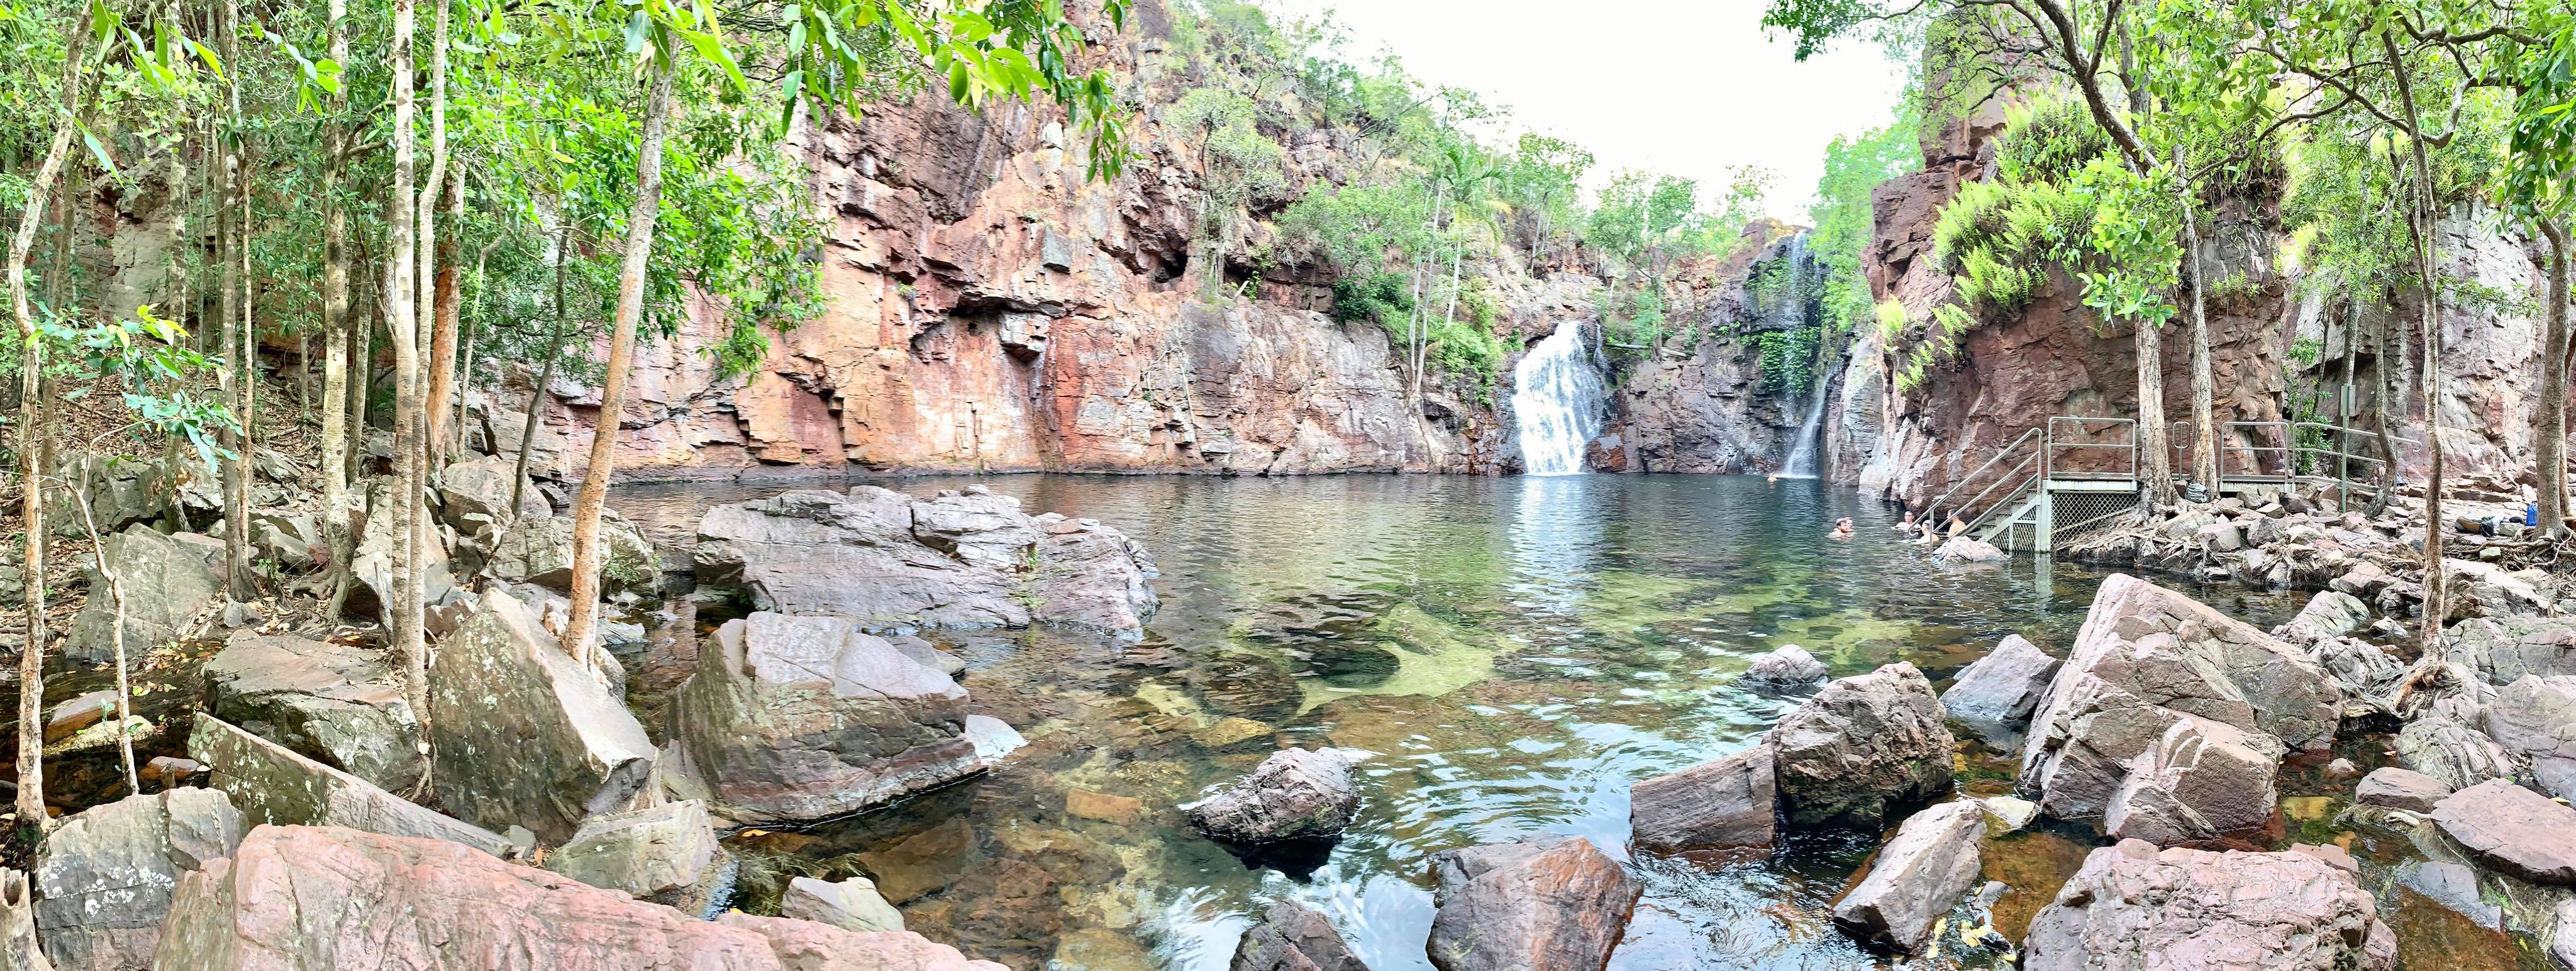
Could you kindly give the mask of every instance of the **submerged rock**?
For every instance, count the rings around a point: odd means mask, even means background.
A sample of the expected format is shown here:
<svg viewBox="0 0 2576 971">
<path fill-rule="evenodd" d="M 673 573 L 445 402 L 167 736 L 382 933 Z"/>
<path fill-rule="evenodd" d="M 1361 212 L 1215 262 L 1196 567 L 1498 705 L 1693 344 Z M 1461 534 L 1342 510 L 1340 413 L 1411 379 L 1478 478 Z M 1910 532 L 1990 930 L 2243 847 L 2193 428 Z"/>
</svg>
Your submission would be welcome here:
<svg viewBox="0 0 2576 971">
<path fill-rule="evenodd" d="M 191 533 L 164 535 L 140 524 L 102 539 L 105 554 L 123 592 L 124 651 L 130 662 L 139 661 L 148 651 L 181 635 L 207 609 L 222 602 L 219 567 L 224 550 L 221 541 Z M 65 658 L 90 665 L 113 661 L 116 599 L 105 594 L 109 586 L 92 569 L 90 589 L 100 594 L 88 597 L 74 619 L 61 653 Z"/>
<path fill-rule="evenodd" d="M 1836 680 L 1780 720 L 1767 736 L 1767 745 L 1775 748 L 1776 780 L 1782 818 L 1795 825 L 1845 825 L 1876 828 L 1892 806 L 1925 800 L 1947 790 L 1952 782 L 1953 737 L 1945 723 L 1945 713 L 1926 678 L 1909 663 L 1898 662 L 1864 675 Z"/>
<path fill-rule="evenodd" d="M 829 882 L 809 877 L 797 877 L 791 880 L 781 902 L 781 916 L 819 922 L 852 931 L 865 932 L 903 931 L 904 918 L 877 890 L 875 884 L 867 878 L 854 876 L 837 882 Z"/>
<path fill-rule="evenodd" d="M 1181 807 L 1190 823 L 1212 837 L 1234 843 L 1252 844 L 1291 839 L 1339 835 L 1355 816 L 1359 800 L 1352 777 L 1353 753 L 1339 749 L 1286 749 L 1271 754 L 1251 774 L 1201 800 Z"/>
<path fill-rule="evenodd" d="M 1963 669 L 1951 688 L 1939 697 L 1948 715 L 1993 736 L 2013 732 L 2026 726 L 2061 663 L 2018 634 L 2005 637 L 1993 651 Z"/>
<path fill-rule="evenodd" d="M 1836 925 L 1876 945 L 1906 954 L 1920 950 L 1932 933 L 1934 924 L 1975 884 L 1981 869 L 1981 841 L 1986 829 L 1985 810 L 1975 802 L 1963 800 L 1930 807 L 1909 817 L 1871 863 L 1867 875 L 1835 904 L 1831 915 Z"/>
<path fill-rule="evenodd" d="M 2284 752 L 2280 743 L 2266 734 L 2243 732 L 2225 724 L 2186 716 L 2168 729 L 2162 738 L 2131 761 L 2127 775 L 2106 808 L 2102 829 L 2110 837 L 2139 839 L 2162 846 L 2226 844 L 2253 846 L 2270 823 L 2277 801 L 2274 779 Z"/>
<path fill-rule="evenodd" d="M 726 622 L 706 644 L 698 665 L 674 699 L 675 741 L 710 787 L 723 814 L 738 821 L 809 821 L 844 815 L 956 780 L 986 768 L 975 741 L 966 736 L 968 694 L 946 675 L 922 665 L 880 638 L 857 631 L 849 617 L 796 617 L 764 612 Z"/>
<path fill-rule="evenodd" d="M 1517 971 L 1543 968 L 1552 971 L 1600 971 L 1624 932 L 1642 888 L 1622 867 L 1586 840 L 1574 838 L 1485 845 L 1433 853 L 1431 862 L 1437 877 L 1436 912 L 1427 948 L 1431 963 L 1441 971 Z"/>
<path fill-rule="evenodd" d="M 2330 744 L 2344 712 L 2342 691 L 2317 663 L 2294 647 L 2182 595 L 2129 575 L 2115 574 L 2103 581 L 2069 658 L 2049 688 L 2023 750 L 2021 783 L 2051 816 L 2070 821 L 2097 822 L 2128 773 L 2129 764 L 2187 715 L 2271 736 L 2295 751 L 2322 751 Z"/>
<path fill-rule="evenodd" d="M 1698 849 L 1769 848 L 1774 842 L 1776 806 L 1773 749 L 1759 743 L 1749 750 L 1686 769 L 1638 781 L 1630 788 L 1632 844 L 1639 852 L 1672 853 Z"/>
<path fill-rule="evenodd" d="M 1258 923 L 1244 933 L 1227 971 L 1368 971 L 1324 914 L 1292 901 L 1282 900 L 1271 905 Z"/>
<path fill-rule="evenodd" d="M 119 971 L 149 967 L 180 877 L 232 852 L 246 830 L 243 818 L 221 791 L 180 789 L 147 795 L 137 794 L 66 817 L 45 839 L 34 868 L 35 922 L 46 956 L 59 971 Z"/>
<path fill-rule="evenodd" d="M 418 748 L 419 725 L 392 670 L 377 651 L 353 645 L 242 631 L 235 633 L 204 668 L 210 710 L 217 717 L 390 791 L 404 791 L 418 782 L 426 763 Z"/>
<path fill-rule="evenodd" d="M 2576 811 L 2501 777 L 2464 788 L 2441 800 L 2430 816 L 2440 829 L 2485 864 L 2533 883 L 2562 886 L 2576 885 Z"/>
<path fill-rule="evenodd" d="M 2376 916 L 2376 902 L 2351 873 L 2315 856 L 2296 852 L 2261 853 L 2174 848 L 2160 851 L 2142 840 L 2123 840 L 2116 846 L 2093 849 L 2083 865 L 2031 922 L 2021 953 L 2022 971 L 2087 971 L 2104 968 L 2284 969 L 2288 971 L 2390 971 L 2396 964 L 2395 936 Z"/>
<path fill-rule="evenodd" d="M 873 622 L 963 626 L 1023 626 L 1035 620 L 1077 623 L 1119 632 L 1135 632 L 1157 604 L 1148 580 L 1156 574 L 1149 556 L 1116 530 L 1087 520 L 1025 515 L 1013 497 L 973 491 L 925 500 L 870 485 L 842 493 L 802 489 L 759 501 L 715 506 L 702 521 L 695 565 L 699 580 L 710 587 L 740 589 L 758 609 L 789 613 L 838 614 Z"/>
<path fill-rule="evenodd" d="M 507 966 L 556 971 L 615 969 L 626 971 L 1000 971 L 1000 965 L 967 960 L 952 949 L 907 932 L 861 934 L 808 921 L 728 913 L 711 922 L 539 869 L 511 864 L 456 844 L 318 827 L 261 827 L 250 832 L 230 860 L 217 861 L 179 881 L 156 960 L 159 967 L 230 971 L 401 967 L 409 971 L 486 971 L 500 954 L 514 957 Z"/>
<path fill-rule="evenodd" d="M 443 806 L 489 829 L 521 824 L 548 842 L 567 840 L 588 816 L 623 810 L 645 784 L 657 754 L 642 727 L 598 674 L 570 656 L 519 601 L 497 590 L 484 593 L 478 611 L 437 647 L 429 674 L 430 742 L 437 765 L 432 780 Z"/>
<path fill-rule="evenodd" d="M 510 853 L 510 842 L 501 835 L 433 811 L 201 712 L 196 717 L 188 748 L 193 758 L 211 767 L 211 786 L 226 793 L 251 824 L 337 826 L 389 835 L 437 839 L 462 844 L 495 855 Z"/>
<path fill-rule="evenodd" d="M 1739 678 L 1739 684 L 1752 691 L 1775 694 L 1805 690 L 1822 684 L 1830 678 L 1827 667 L 1802 648 L 1793 644 L 1787 644 L 1757 657 Z"/>
</svg>

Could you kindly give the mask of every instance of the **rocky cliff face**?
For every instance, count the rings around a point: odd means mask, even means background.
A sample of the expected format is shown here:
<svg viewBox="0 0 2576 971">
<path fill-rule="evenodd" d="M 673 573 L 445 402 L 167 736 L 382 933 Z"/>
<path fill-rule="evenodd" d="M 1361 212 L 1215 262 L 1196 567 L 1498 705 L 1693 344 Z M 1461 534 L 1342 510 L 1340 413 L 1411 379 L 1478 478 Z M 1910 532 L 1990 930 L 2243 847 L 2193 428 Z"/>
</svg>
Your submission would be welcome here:
<svg viewBox="0 0 2576 971">
<path fill-rule="evenodd" d="M 644 350 L 622 427 L 619 470 L 633 477 L 730 477 L 752 470 L 1209 472 L 1271 474 L 1389 470 L 1467 472 L 1493 467 L 1491 407 L 1435 380 L 1414 408 L 1399 353 L 1381 327 L 1327 318 L 1328 281 L 1250 277 L 1248 265 L 1212 266 L 1192 234 L 1201 177 L 1193 148 L 1154 121 L 1185 80 L 1155 37 L 1160 14 L 1146 9 L 1124 41 L 1112 41 L 1111 65 L 1150 107 L 1137 126 L 1139 157 L 1117 181 L 1090 182 L 1052 107 L 1000 106 L 984 117 L 931 99 L 805 126 L 798 136 L 829 231 L 820 267 L 829 306 L 822 316 L 772 338 L 768 358 L 749 376 L 720 379 L 705 352 L 723 332 L 716 307 L 701 305 L 679 339 Z M 574 474 L 595 416 L 596 392 L 566 385 L 549 395 L 544 420 L 555 472 Z M 1332 178 L 1350 133 L 1308 131 L 1287 149 L 1292 187 Z M 493 424 L 515 428 L 518 416 L 499 404 Z M 1266 230 L 1246 219 L 1235 244 Z"/>
<path fill-rule="evenodd" d="M 1808 388 L 1794 389 L 1766 379 L 1758 337 L 1816 325 L 1813 264 L 1804 251 L 1802 231 L 1774 223 L 1756 223 L 1741 251 L 1708 272 L 1695 314 L 1697 341 L 1669 349 L 1657 358 L 1634 366 L 1614 396 L 1614 420 L 1609 435 L 1623 454 L 1634 454 L 1622 471 L 1720 473 L 1778 471 L 1792 450 L 1816 395 L 1826 395 L 1828 407 L 1840 395 L 1839 368 L 1819 376 Z"/>
</svg>

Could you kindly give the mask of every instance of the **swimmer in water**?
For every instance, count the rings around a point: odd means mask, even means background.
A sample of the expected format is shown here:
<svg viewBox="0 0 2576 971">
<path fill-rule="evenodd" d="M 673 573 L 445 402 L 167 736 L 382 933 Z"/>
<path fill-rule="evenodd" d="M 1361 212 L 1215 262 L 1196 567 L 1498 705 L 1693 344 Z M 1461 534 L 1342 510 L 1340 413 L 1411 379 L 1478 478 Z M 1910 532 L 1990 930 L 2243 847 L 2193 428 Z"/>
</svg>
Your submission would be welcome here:
<svg viewBox="0 0 2576 971">
<path fill-rule="evenodd" d="M 1849 540 L 1854 534 L 1853 521 L 1847 517 L 1838 520 L 1828 535 L 1828 539 L 1841 540 Z"/>
<path fill-rule="evenodd" d="M 1915 515 L 1911 510 L 1907 510 L 1902 515 L 1901 521 L 1890 528 L 1901 533 L 1909 534 L 1915 531 Z"/>
</svg>

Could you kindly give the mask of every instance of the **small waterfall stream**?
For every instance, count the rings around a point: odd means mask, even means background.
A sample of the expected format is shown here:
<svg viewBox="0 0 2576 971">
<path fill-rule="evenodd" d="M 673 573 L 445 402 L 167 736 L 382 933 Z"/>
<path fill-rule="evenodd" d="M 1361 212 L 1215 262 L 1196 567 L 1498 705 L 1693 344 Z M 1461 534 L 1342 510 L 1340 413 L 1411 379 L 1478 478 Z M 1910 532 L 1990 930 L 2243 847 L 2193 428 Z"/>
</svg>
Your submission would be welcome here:
<svg viewBox="0 0 2576 971">
<path fill-rule="evenodd" d="M 1804 419 L 1781 473 L 1783 478 L 1814 478 L 1818 476 L 1817 457 L 1821 438 L 1822 422 L 1828 400 L 1827 385 L 1820 379 L 1815 390 L 1813 401 Z"/>
<path fill-rule="evenodd" d="M 1606 390 L 1602 370 L 1580 336 L 1581 326 L 1567 323 L 1533 347 L 1515 366 L 1511 407 L 1517 419 L 1526 472 L 1531 475 L 1568 475 L 1583 472 L 1585 447 L 1599 433 Z"/>
</svg>

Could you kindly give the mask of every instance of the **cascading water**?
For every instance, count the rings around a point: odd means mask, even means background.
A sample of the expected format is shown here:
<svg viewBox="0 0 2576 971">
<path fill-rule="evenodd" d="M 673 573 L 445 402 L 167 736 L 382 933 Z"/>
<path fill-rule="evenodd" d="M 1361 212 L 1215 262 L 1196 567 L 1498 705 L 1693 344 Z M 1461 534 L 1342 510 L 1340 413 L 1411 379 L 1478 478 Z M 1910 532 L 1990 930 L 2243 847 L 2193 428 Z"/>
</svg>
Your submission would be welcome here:
<svg viewBox="0 0 2576 971">
<path fill-rule="evenodd" d="M 1795 442 L 1783 468 L 1782 478 L 1817 478 L 1816 458 L 1822 430 L 1821 426 L 1827 403 L 1827 388 L 1820 382 L 1809 410 L 1802 423 Z"/>
<path fill-rule="evenodd" d="M 1588 347 L 1582 342 L 1579 326 L 1568 323 L 1537 344 L 1515 365 L 1511 406 L 1517 419 L 1526 472 L 1531 475 L 1568 475 L 1583 472 L 1585 447 L 1599 432 L 1606 391 L 1603 376 Z"/>
</svg>

